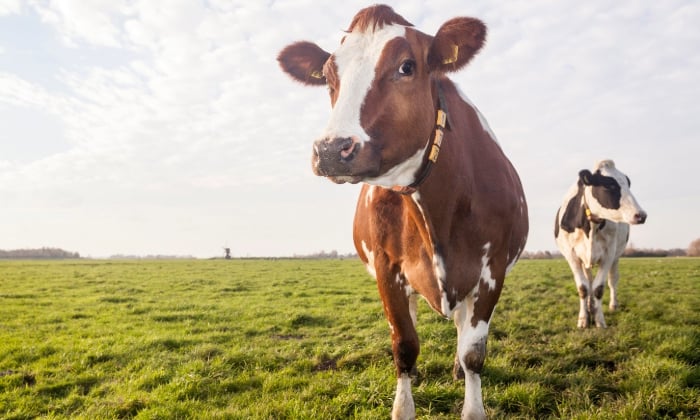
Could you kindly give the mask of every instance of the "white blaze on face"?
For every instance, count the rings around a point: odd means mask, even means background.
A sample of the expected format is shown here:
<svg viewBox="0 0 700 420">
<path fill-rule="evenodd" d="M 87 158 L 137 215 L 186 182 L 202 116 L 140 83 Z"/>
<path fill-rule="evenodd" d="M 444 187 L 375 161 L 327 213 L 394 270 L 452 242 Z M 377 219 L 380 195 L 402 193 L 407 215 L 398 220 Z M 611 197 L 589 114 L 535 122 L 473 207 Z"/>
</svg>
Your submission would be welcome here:
<svg viewBox="0 0 700 420">
<path fill-rule="evenodd" d="M 397 37 L 405 37 L 406 27 L 399 25 L 389 25 L 375 32 L 369 31 L 365 33 L 355 32 L 346 35 L 344 41 L 334 54 L 337 71 L 340 82 L 339 95 L 332 111 L 330 119 L 324 134 L 324 138 L 351 137 L 355 138 L 362 143 L 369 140 L 369 136 L 362 127 L 360 121 L 362 105 L 375 77 L 375 69 L 387 42 Z"/>
<path fill-rule="evenodd" d="M 365 131 L 361 124 L 361 111 L 366 97 L 375 79 L 375 70 L 387 43 L 392 40 L 399 37 L 405 37 L 406 27 L 399 25 L 388 25 L 377 31 L 355 32 L 348 34 L 334 55 L 335 62 L 340 83 L 338 97 L 332 110 L 330 119 L 322 138 L 351 138 L 361 144 L 371 141 L 369 134 Z M 404 186 L 409 185 L 414 181 L 415 173 L 422 165 L 426 148 L 422 148 L 407 160 L 389 169 L 379 177 L 363 179 L 366 183 L 389 188 L 398 185 Z"/>
</svg>

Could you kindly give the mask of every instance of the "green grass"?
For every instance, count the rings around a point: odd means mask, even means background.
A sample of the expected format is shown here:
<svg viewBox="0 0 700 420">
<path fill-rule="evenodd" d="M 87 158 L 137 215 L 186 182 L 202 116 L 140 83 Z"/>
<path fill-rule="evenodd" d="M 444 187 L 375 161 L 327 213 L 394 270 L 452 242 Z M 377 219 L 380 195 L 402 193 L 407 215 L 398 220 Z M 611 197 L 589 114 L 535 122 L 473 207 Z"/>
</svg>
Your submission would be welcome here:
<svg viewBox="0 0 700 420">
<path fill-rule="evenodd" d="M 395 382 L 388 330 L 374 284 L 358 261 L 253 260 L 173 261 L 0 261 L 0 419 L 50 418 L 229 419 L 291 419 L 390 418 Z M 521 261 L 508 278 L 492 323 L 487 361 L 482 378 L 485 404 L 489 418 L 655 419 L 700 417 L 700 259 L 622 259 L 618 312 L 606 312 L 607 329 L 577 330 L 578 299 L 570 271 L 563 260 Z M 419 329 L 422 345 L 414 394 L 419 419 L 457 418 L 461 408 L 464 386 L 450 377 L 456 343 L 453 323 L 437 316 L 424 304 L 419 305 Z"/>
</svg>

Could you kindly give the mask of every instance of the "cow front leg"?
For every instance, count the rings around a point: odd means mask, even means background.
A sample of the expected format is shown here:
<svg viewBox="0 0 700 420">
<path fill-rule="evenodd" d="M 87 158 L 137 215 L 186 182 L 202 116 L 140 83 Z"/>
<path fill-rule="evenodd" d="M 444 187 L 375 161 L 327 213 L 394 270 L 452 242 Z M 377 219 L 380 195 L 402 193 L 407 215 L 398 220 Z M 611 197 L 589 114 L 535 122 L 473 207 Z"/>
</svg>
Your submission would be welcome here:
<svg viewBox="0 0 700 420">
<path fill-rule="evenodd" d="M 410 288 L 406 289 L 404 279 L 397 273 L 384 275 L 378 273 L 377 282 L 383 304 L 385 315 L 391 329 L 392 351 L 396 369 L 397 381 L 396 392 L 392 410 L 392 420 L 399 420 L 415 419 L 415 407 L 411 389 L 411 375 L 415 370 L 416 362 L 419 352 L 419 341 L 414 324 L 415 320 L 415 298 L 411 299 Z"/>
<path fill-rule="evenodd" d="M 608 272 L 611 266 L 607 265 L 608 266 L 601 266 L 598 271 L 592 284 L 592 288 L 589 303 L 590 305 L 589 310 L 593 318 L 594 318 L 596 327 L 603 328 L 607 328 L 604 318 L 602 307 L 602 298 L 604 290 L 604 285 L 606 281 Z"/>
<path fill-rule="evenodd" d="M 579 310 L 577 325 L 578 328 L 587 328 L 589 324 L 589 309 L 588 304 L 590 293 L 590 281 L 589 279 L 590 275 L 589 271 L 585 271 L 580 261 L 568 260 L 569 264 L 574 276 L 574 279 L 579 297 L 579 301 L 580 305 Z"/>
<path fill-rule="evenodd" d="M 610 291 L 610 296 L 609 309 L 614 312 L 618 307 L 617 293 L 616 289 L 619 278 L 619 260 L 615 260 L 612 265 L 609 271 L 608 278 L 608 284 Z"/>
<path fill-rule="evenodd" d="M 486 347 L 490 316 L 494 306 L 486 307 L 486 299 L 479 303 L 479 299 L 469 296 L 458 306 L 454 313 L 454 320 L 457 328 L 458 342 L 457 357 L 465 383 L 465 394 L 461 419 L 478 420 L 486 419 L 485 409 L 483 405 L 480 376 L 482 371 L 486 355 Z M 454 370 L 458 371 L 456 365 Z"/>
</svg>

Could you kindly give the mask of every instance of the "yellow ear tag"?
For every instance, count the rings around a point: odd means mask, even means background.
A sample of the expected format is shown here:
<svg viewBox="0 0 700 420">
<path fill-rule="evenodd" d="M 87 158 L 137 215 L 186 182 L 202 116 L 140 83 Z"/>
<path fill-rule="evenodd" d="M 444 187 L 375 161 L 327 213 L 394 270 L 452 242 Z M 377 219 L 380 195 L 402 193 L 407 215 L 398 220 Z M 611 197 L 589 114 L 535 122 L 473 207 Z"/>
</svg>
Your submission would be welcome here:
<svg viewBox="0 0 700 420">
<path fill-rule="evenodd" d="M 322 72 L 321 72 L 317 70 L 311 72 L 310 76 L 317 79 L 321 79 L 324 77 Z"/>
<path fill-rule="evenodd" d="M 456 62 L 458 58 L 458 53 L 459 49 L 458 45 L 454 44 L 452 46 L 452 56 L 443 60 L 443 64 L 451 64 Z"/>
</svg>

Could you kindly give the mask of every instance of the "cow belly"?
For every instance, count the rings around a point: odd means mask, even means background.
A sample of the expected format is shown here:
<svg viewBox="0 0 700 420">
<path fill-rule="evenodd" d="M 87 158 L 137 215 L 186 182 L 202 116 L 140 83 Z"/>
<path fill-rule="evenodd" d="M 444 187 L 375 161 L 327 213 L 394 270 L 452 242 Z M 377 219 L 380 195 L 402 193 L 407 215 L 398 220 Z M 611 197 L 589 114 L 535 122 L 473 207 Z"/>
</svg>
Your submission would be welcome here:
<svg viewBox="0 0 700 420">
<path fill-rule="evenodd" d="M 582 230 L 578 229 L 571 234 L 566 234 L 566 239 L 572 246 L 576 255 L 582 262 L 585 267 L 589 268 L 620 257 L 623 254 L 627 240 L 628 225 L 614 223 L 607 220 L 605 228 L 594 233 L 590 239 Z"/>
</svg>

